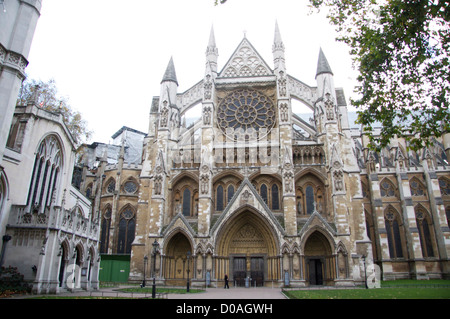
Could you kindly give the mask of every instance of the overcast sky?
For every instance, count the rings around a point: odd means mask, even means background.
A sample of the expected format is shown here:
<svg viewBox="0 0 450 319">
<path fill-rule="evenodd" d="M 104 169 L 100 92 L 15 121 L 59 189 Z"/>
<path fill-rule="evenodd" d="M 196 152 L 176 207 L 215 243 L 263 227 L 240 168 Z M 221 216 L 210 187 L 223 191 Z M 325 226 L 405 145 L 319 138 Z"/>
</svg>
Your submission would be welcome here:
<svg viewBox="0 0 450 319">
<path fill-rule="evenodd" d="M 27 73 L 30 78 L 45 80 L 54 79 L 61 95 L 67 97 L 72 108 L 81 112 L 94 134 L 89 142 L 110 142 L 113 134 L 124 125 L 147 133 L 151 98 L 160 94 L 160 83 L 169 60 L 173 58 L 179 84 L 178 93 L 184 92 L 203 78 L 205 70 L 205 52 L 212 25 L 219 53 L 218 70 L 222 69 L 244 36 L 244 31 L 247 38 L 272 69 L 273 65 L 272 48 L 275 24 L 277 20 L 285 49 L 287 73 L 309 85 L 316 86 L 315 75 L 319 50 L 321 46 L 334 73 L 335 86 L 344 88 L 347 99 L 352 95 L 356 77 L 346 45 L 335 41 L 336 34 L 323 13 L 310 12 L 307 0 L 228 0 L 225 4 L 216 6 L 212 0 L 43 0 L 43 5 L 30 52 Z"/>
</svg>

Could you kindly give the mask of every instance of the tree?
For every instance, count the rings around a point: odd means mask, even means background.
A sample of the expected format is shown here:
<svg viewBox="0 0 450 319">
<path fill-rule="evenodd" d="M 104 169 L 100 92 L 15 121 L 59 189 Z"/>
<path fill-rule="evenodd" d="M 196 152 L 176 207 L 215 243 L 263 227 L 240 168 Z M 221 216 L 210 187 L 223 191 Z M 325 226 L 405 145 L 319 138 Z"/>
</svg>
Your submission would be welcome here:
<svg viewBox="0 0 450 319">
<path fill-rule="evenodd" d="M 26 105 L 30 99 L 34 99 L 39 107 L 48 111 L 61 113 L 63 116 L 63 120 L 76 143 L 77 147 L 90 138 L 92 132 L 88 130 L 86 121 L 82 117 L 80 112 L 72 110 L 68 102 L 67 98 L 62 97 L 58 97 L 58 91 L 56 85 L 55 80 L 51 78 L 48 82 L 44 82 L 41 80 L 37 80 L 32 79 L 23 81 L 16 105 Z"/>
<path fill-rule="evenodd" d="M 450 47 L 450 5 L 444 0 L 310 0 L 311 7 L 317 9 L 328 9 L 327 16 L 331 24 L 336 26 L 338 34 L 337 40 L 348 44 L 355 68 L 359 71 L 357 92 L 359 97 L 350 101 L 358 110 L 358 123 L 363 125 L 364 133 L 368 135 L 371 149 L 378 150 L 388 145 L 395 136 L 405 138 L 409 148 L 416 151 L 431 144 L 433 137 L 438 137 L 450 132 L 450 114 L 449 110 L 450 92 L 450 66 L 449 61 Z M 381 125 L 381 133 L 379 137 L 374 136 L 372 127 L 376 124 Z"/>
</svg>

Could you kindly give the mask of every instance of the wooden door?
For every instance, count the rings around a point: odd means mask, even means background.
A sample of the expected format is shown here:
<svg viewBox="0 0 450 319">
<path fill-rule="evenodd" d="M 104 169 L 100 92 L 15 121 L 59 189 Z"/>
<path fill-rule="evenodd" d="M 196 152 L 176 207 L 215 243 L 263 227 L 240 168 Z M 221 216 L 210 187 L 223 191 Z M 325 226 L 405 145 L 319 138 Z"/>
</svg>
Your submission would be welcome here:
<svg viewBox="0 0 450 319">
<path fill-rule="evenodd" d="M 241 287 L 245 286 L 246 270 L 246 258 L 244 257 L 235 257 L 233 260 L 233 283 L 237 286 Z"/>
<path fill-rule="evenodd" d="M 251 268 L 250 273 L 252 280 L 251 285 L 255 287 L 255 282 L 257 287 L 265 285 L 264 284 L 264 261 L 263 257 L 252 257 L 251 260 Z"/>
</svg>

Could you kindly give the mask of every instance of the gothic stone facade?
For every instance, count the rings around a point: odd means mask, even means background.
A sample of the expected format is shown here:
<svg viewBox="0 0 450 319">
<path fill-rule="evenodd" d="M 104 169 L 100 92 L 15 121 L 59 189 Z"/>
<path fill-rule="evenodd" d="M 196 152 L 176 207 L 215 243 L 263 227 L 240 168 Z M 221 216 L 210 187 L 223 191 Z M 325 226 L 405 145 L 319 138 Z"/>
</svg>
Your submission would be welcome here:
<svg viewBox="0 0 450 319">
<path fill-rule="evenodd" d="M 134 164 L 124 159 L 130 149 L 124 137 L 117 144 L 118 160 L 109 164 L 107 151 L 101 156 L 94 171 L 86 170 L 85 188 L 96 200 L 94 206 L 102 219 L 101 252 L 105 254 L 127 254 L 131 256 L 129 280 L 141 281 L 144 275 L 165 284 L 184 285 L 188 277 L 193 285 L 220 285 L 226 273 L 232 285 L 250 284 L 260 286 L 356 285 L 364 280 L 364 263 L 385 279 L 398 278 L 443 278 L 449 276 L 448 255 L 450 251 L 448 216 L 450 205 L 450 172 L 448 165 L 450 137 L 434 141 L 434 146 L 416 154 L 408 150 L 403 140 L 396 140 L 379 155 L 368 150 L 365 135 L 350 126 L 343 91 L 334 87 L 333 73 L 321 49 L 319 55 L 315 87 L 310 87 L 286 72 L 283 40 L 276 25 L 273 47 L 273 69 L 269 67 L 247 38 L 243 39 L 221 71 L 217 70 L 218 52 L 212 30 L 207 48 L 204 78 L 185 92 L 177 93 L 178 83 L 172 58 L 161 82 L 160 96 L 154 97 L 151 108 L 148 133 L 142 136 L 142 158 Z M 292 111 L 293 100 L 299 100 L 313 111 L 312 121 L 306 121 Z M 201 106 L 201 117 L 186 128 L 186 113 L 197 104 Z"/>
</svg>

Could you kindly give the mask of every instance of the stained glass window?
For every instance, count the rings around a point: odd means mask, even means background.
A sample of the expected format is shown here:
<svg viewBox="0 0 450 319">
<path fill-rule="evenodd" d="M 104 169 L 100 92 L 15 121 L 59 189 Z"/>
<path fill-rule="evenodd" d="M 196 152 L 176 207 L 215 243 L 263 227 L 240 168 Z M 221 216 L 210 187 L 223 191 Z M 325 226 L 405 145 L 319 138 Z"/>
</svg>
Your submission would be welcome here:
<svg viewBox="0 0 450 319">
<path fill-rule="evenodd" d="M 190 216 L 191 214 L 191 193 L 189 189 L 187 188 L 186 188 L 183 193 L 183 205 L 182 203 L 183 215 L 186 216 Z"/>
<path fill-rule="evenodd" d="M 218 211 L 222 211 L 224 207 L 224 202 L 223 200 L 224 196 L 223 192 L 223 188 L 220 184 L 217 188 L 216 193 L 216 210 Z"/>
<path fill-rule="evenodd" d="M 222 130 L 229 138 L 245 140 L 254 139 L 255 137 L 262 138 L 271 130 L 275 123 L 276 114 L 273 102 L 267 97 L 259 91 L 248 89 L 241 89 L 233 92 L 227 95 L 218 106 L 217 119 L 217 123 Z"/>
<path fill-rule="evenodd" d="M 279 195 L 278 186 L 275 184 L 273 184 L 272 187 L 272 210 L 278 210 L 280 209 L 279 204 Z"/>
<path fill-rule="evenodd" d="M 267 204 L 268 200 L 267 187 L 265 184 L 262 184 L 260 190 L 260 194 L 265 203 Z"/>
<path fill-rule="evenodd" d="M 433 248 L 431 236 L 430 227 L 427 219 L 428 215 L 426 211 L 425 212 L 423 208 L 419 208 L 416 212 L 416 220 L 419 232 L 420 242 L 421 242 L 422 252 L 424 257 L 434 257 L 434 253 Z"/>
<path fill-rule="evenodd" d="M 450 195 L 450 183 L 447 179 L 443 178 L 442 178 L 440 179 L 439 180 L 439 184 L 441 192 L 441 193 L 443 196 L 448 195 Z"/>
<path fill-rule="evenodd" d="M 312 214 L 314 210 L 314 191 L 312 186 L 307 186 L 306 189 L 306 204 L 307 214 Z"/>
<path fill-rule="evenodd" d="M 413 179 L 412 181 L 411 179 L 410 187 L 412 196 L 422 196 L 426 195 L 426 192 L 424 186 L 420 182 L 415 179 Z"/>
<path fill-rule="evenodd" d="M 107 186 L 107 192 L 111 194 L 112 193 L 115 191 L 115 182 L 114 180 L 110 180 Z"/>
<path fill-rule="evenodd" d="M 386 213 L 385 220 L 385 224 L 388 240 L 389 252 L 391 258 L 402 258 L 403 256 L 402 244 L 400 232 L 400 228 L 397 219 L 397 214 L 391 210 Z"/>
<path fill-rule="evenodd" d="M 124 189 L 126 193 L 131 194 L 135 193 L 137 189 L 137 186 L 135 182 L 131 181 L 127 181 L 124 185 Z"/>
<path fill-rule="evenodd" d="M 111 209 L 109 206 L 104 213 L 103 215 L 101 227 L 100 252 L 101 253 L 108 253 L 109 241 L 110 230 L 111 218 Z"/>
<path fill-rule="evenodd" d="M 131 254 L 131 245 L 134 240 L 135 228 L 135 216 L 134 212 L 130 207 L 126 207 L 121 214 L 119 224 L 119 229 L 118 240 L 117 253 L 122 254 Z"/>
<path fill-rule="evenodd" d="M 227 191 L 227 202 L 228 204 L 231 200 L 234 194 L 234 187 L 233 185 L 229 185 Z"/>
<path fill-rule="evenodd" d="M 394 187 L 391 182 L 387 181 L 388 180 L 384 180 L 381 182 L 380 189 L 380 193 L 382 197 L 391 197 L 395 196 L 395 192 Z"/>
</svg>

